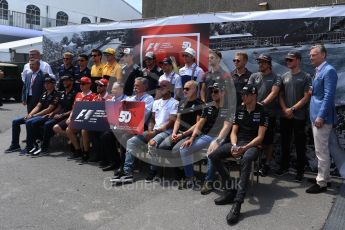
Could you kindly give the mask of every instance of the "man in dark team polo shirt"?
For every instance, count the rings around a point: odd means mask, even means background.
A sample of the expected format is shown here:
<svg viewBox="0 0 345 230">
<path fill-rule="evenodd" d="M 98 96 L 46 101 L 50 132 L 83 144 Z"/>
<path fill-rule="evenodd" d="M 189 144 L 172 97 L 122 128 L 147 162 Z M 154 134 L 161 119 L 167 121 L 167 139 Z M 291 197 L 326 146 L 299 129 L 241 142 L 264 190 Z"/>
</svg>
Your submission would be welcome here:
<svg viewBox="0 0 345 230">
<path fill-rule="evenodd" d="M 263 140 L 268 124 L 268 117 L 262 105 L 258 104 L 256 100 L 257 96 L 257 89 L 252 85 L 248 85 L 243 88 L 242 93 L 243 106 L 238 107 L 233 124 L 230 139 L 231 143 L 225 144 L 209 154 L 208 157 L 211 161 L 213 166 L 220 173 L 225 190 L 221 197 L 215 199 L 215 205 L 222 205 L 235 202 L 232 208 L 226 218 L 229 225 L 238 223 L 241 205 L 243 203 L 246 192 L 250 174 L 252 161 L 258 157 L 258 145 L 260 145 Z M 231 180 L 228 172 L 223 165 L 222 160 L 231 156 L 239 160 L 241 165 L 241 173 L 240 180 L 237 186 L 237 190 L 229 187 Z"/>
</svg>

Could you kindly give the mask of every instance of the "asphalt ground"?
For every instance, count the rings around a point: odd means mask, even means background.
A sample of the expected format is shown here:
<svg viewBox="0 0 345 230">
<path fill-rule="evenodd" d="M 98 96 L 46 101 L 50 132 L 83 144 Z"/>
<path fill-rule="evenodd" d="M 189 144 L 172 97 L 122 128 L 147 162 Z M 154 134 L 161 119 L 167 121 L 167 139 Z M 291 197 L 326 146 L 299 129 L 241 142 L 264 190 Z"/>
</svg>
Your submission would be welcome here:
<svg viewBox="0 0 345 230">
<path fill-rule="evenodd" d="M 11 119 L 25 114 L 25 107 L 20 104 L 6 102 L 0 110 L 0 229 L 126 229 L 130 230 L 137 229 L 265 229 L 322 229 L 325 223 L 342 183 L 342 179 L 333 179 L 332 186 L 326 193 L 312 195 L 306 194 L 305 189 L 311 185 L 305 179 L 301 184 L 293 181 L 293 173 L 278 178 L 273 176 L 261 177 L 259 183 L 255 183 L 250 188 L 241 210 L 242 215 L 239 223 L 234 226 L 228 226 L 225 219 L 232 205 L 215 206 L 213 200 L 219 196 L 214 192 L 206 196 L 200 195 L 200 191 L 188 190 L 178 190 L 175 182 L 167 180 L 146 185 L 144 181 L 147 172 L 134 172 L 137 180 L 134 184 L 114 187 L 108 182 L 113 172 L 104 172 L 95 164 L 81 164 L 77 161 L 67 159 L 68 153 L 65 142 L 56 140 L 50 155 L 36 158 L 21 156 L 17 153 L 4 154 L 4 150 L 9 146 L 11 139 Z M 25 139 L 25 128 L 22 127 L 21 139 Z M 315 175 L 306 175 L 306 177 L 315 177 Z M 140 166 L 145 171 L 146 165 Z M 233 175 L 239 175 L 236 170 Z M 25 144 L 21 143 L 23 149 Z"/>
</svg>

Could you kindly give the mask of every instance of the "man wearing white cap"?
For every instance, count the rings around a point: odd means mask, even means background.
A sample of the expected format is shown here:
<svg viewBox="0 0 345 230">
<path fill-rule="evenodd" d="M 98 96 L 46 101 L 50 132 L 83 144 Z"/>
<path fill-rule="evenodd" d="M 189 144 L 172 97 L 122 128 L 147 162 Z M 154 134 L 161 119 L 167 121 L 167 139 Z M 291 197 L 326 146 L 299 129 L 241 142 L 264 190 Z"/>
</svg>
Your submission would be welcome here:
<svg viewBox="0 0 345 230">
<path fill-rule="evenodd" d="M 202 78 L 204 74 L 204 71 L 195 63 L 195 59 L 196 51 L 192 48 L 189 47 L 184 50 L 182 55 L 185 63 L 185 66 L 183 67 L 179 70 L 179 74 L 181 77 L 182 85 L 184 85 L 187 81 L 191 80 L 195 80 L 196 81 L 200 84 L 202 82 Z"/>
<path fill-rule="evenodd" d="M 122 64 L 123 62 L 122 73 L 123 76 L 122 81 L 123 85 L 124 83 L 124 88 L 123 90 L 125 95 L 131 96 L 133 93 L 133 89 L 136 76 L 137 77 L 141 77 L 142 73 L 140 69 L 140 66 L 134 63 L 133 58 L 134 51 L 133 48 L 125 48 L 123 51 Z"/>
</svg>

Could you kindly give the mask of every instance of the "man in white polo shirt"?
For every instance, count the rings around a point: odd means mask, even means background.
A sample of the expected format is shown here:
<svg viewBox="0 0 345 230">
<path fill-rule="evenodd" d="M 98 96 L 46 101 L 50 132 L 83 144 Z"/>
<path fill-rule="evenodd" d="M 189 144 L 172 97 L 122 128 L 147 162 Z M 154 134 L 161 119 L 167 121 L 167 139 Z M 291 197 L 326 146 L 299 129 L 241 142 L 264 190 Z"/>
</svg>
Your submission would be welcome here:
<svg viewBox="0 0 345 230">
<path fill-rule="evenodd" d="M 182 84 L 181 80 L 180 75 L 174 72 L 173 69 L 173 62 L 170 57 L 166 57 L 159 63 L 162 64 L 162 67 L 164 74 L 160 76 L 159 81 L 159 82 L 164 81 L 169 81 L 171 84 L 172 90 L 171 88 L 172 96 L 173 97 L 178 100 L 181 98 L 182 94 Z"/>
</svg>

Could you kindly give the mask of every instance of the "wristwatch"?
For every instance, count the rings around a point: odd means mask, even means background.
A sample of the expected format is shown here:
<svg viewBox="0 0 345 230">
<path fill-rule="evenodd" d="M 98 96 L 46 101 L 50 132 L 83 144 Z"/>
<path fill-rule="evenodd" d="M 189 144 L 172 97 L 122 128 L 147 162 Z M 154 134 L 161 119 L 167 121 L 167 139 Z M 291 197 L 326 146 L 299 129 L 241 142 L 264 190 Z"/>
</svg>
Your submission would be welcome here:
<svg viewBox="0 0 345 230">
<path fill-rule="evenodd" d="M 295 107 L 292 106 L 291 108 L 292 112 L 295 112 L 296 108 L 295 110 Z"/>
</svg>

